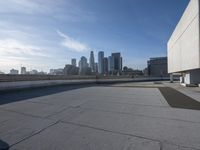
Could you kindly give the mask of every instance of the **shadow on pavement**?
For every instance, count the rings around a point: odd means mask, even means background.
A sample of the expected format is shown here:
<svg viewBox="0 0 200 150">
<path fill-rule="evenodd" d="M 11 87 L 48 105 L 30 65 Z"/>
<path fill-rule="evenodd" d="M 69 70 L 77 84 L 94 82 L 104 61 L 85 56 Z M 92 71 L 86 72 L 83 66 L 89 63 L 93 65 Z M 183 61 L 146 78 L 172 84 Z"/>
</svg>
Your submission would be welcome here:
<svg viewBox="0 0 200 150">
<path fill-rule="evenodd" d="M 82 88 L 90 87 L 94 85 L 90 84 L 86 84 L 84 85 L 61 85 L 57 86 L 41 87 L 37 88 L 25 89 L 10 91 L 1 91 L 0 94 L 0 105 L 1 105 L 14 102 L 20 101 L 28 99 L 33 98 L 44 96 L 58 93 L 66 91 L 74 90 Z"/>
<path fill-rule="evenodd" d="M 0 139 L 0 150 L 9 150 L 9 145 L 5 142 Z"/>
<path fill-rule="evenodd" d="M 171 107 L 187 109 L 198 110 L 200 110 L 200 102 L 199 102 L 184 94 L 172 88 L 168 87 L 160 87 L 159 89 L 162 94 L 168 103 Z"/>
</svg>

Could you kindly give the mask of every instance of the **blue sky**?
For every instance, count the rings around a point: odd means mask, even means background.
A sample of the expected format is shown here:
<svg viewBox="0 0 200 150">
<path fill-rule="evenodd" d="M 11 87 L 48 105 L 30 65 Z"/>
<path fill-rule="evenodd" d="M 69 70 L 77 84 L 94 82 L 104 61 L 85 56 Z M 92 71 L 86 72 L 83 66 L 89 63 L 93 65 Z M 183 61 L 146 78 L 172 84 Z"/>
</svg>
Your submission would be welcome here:
<svg viewBox="0 0 200 150">
<path fill-rule="evenodd" d="M 33 69 L 47 71 L 51 68 L 63 68 L 65 64 L 70 63 L 71 58 L 76 58 L 79 60 L 81 56 L 85 56 L 89 59 L 89 54 L 92 49 L 97 57 L 97 51 L 104 50 L 107 57 L 112 52 L 121 52 L 123 57 L 123 63 L 129 67 L 143 69 L 146 65 L 146 61 L 151 57 L 166 56 L 167 42 L 189 1 L 190 0 L 5 0 L 0 0 L 0 70 L 6 72 L 13 68 L 19 69 L 21 65 L 26 66 L 28 70 Z"/>
</svg>

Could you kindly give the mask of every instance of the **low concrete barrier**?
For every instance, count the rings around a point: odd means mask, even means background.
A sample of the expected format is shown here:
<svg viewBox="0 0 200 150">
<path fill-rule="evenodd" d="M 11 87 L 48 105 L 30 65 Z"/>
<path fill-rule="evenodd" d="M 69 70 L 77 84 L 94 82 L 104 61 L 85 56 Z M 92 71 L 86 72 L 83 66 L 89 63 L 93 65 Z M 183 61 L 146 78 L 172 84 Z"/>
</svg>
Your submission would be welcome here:
<svg viewBox="0 0 200 150">
<path fill-rule="evenodd" d="M 47 80 L 29 81 L 24 81 L 6 82 L 0 82 L 0 91 L 13 90 L 23 89 L 28 88 L 32 88 L 49 86 L 62 85 L 73 85 L 80 84 L 110 84 L 117 83 L 134 82 L 142 82 L 159 81 L 165 81 L 170 79 L 168 78 L 130 78 L 106 79 L 98 79 L 94 78 L 96 79 L 77 79 L 69 80 L 71 79 L 65 80 Z"/>
<path fill-rule="evenodd" d="M 83 79 L 96 79 L 96 76 L 73 76 L 57 75 L 13 75 L 5 74 L 1 74 L 0 77 L 0 82 L 8 82 L 23 81 L 33 81 L 48 80 L 75 80 L 80 79 L 78 80 Z"/>
<path fill-rule="evenodd" d="M 85 84 L 95 84 L 96 82 L 96 80 L 92 79 L 88 80 L 50 80 L 34 81 L 25 81 L 9 82 L 1 82 L 0 85 L 0 91 L 14 90 L 30 88 L 44 87 L 47 86 L 64 85 L 68 85 Z"/>
<path fill-rule="evenodd" d="M 75 76 L 59 75 L 16 75 L 4 74 L 0 74 L 0 83 L 3 82 L 8 82 L 25 81 L 33 81 L 50 80 L 82 80 L 95 79 L 99 80 L 100 79 L 118 80 L 123 79 L 137 80 L 146 79 L 154 79 L 152 80 L 159 79 L 169 79 L 169 77 L 146 77 L 140 76 L 142 77 L 133 78 L 130 76 L 124 76 L 126 75 L 120 76 L 104 76 L 100 75 L 94 76 L 96 75 L 87 76 L 73 75 Z"/>
</svg>

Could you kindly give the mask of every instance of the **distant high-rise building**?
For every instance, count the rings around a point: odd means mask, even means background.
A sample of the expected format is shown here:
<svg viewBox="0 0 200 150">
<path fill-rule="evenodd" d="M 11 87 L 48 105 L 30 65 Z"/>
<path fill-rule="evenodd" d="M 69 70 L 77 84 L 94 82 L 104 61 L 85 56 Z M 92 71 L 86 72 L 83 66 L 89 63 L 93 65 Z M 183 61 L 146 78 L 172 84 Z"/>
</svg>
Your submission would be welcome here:
<svg viewBox="0 0 200 150">
<path fill-rule="evenodd" d="M 103 64 L 104 52 L 102 51 L 101 50 L 98 54 L 98 72 L 101 74 L 103 74 Z"/>
<path fill-rule="evenodd" d="M 92 73 L 91 68 L 90 68 L 88 63 L 87 62 L 87 58 L 83 56 L 82 56 L 80 61 L 80 65 L 79 74 L 82 75 L 91 75 Z"/>
<path fill-rule="evenodd" d="M 120 57 L 120 69 L 122 72 L 123 64 L 123 59 L 124 58 Z"/>
<path fill-rule="evenodd" d="M 21 74 L 26 74 L 26 67 L 21 67 Z"/>
<path fill-rule="evenodd" d="M 98 73 L 98 63 L 95 63 L 95 71 L 93 72 Z"/>
<path fill-rule="evenodd" d="M 72 59 L 71 60 L 71 65 L 75 66 L 75 68 L 77 64 L 76 63 L 76 59 L 74 58 Z"/>
<path fill-rule="evenodd" d="M 118 73 L 121 73 L 122 69 L 122 58 L 120 53 L 112 53 L 112 56 L 114 60 L 114 71 Z"/>
<path fill-rule="evenodd" d="M 157 57 L 155 58 L 150 58 L 150 60 L 148 60 L 147 65 L 148 71 L 148 75 L 150 76 L 154 76 L 158 77 L 163 76 L 169 76 L 168 72 L 167 71 L 167 57 Z"/>
<path fill-rule="evenodd" d="M 80 59 L 78 63 L 79 70 L 80 72 L 81 65 L 81 61 Z"/>
<path fill-rule="evenodd" d="M 95 72 L 95 65 L 94 54 L 92 50 L 90 54 L 90 58 L 89 67 L 90 67 L 92 72 Z"/>
<path fill-rule="evenodd" d="M 64 71 L 64 75 L 78 75 L 79 71 L 79 68 L 73 65 L 67 65 L 69 64 L 65 65 Z"/>
<path fill-rule="evenodd" d="M 35 70 L 32 70 L 28 73 L 32 75 L 37 75 L 38 73 L 38 71 L 34 69 Z"/>
<path fill-rule="evenodd" d="M 61 69 L 50 69 L 50 70 L 49 74 L 52 75 L 63 75 L 64 73 L 63 74 L 63 69 L 59 68 Z"/>
<path fill-rule="evenodd" d="M 19 74 L 19 71 L 14 69 L 11 69 L 10 72 L 10 74 L 15 75 Z"/>
<path fill-rule="evenodd" d="M 103 59 L 103 72 L 104 74 L 108 74 L 108 59 L 109 58 L 105 57 Z"/>
<path fill-rule="evenodd" d="M 38 74 L 36 75 L 47 75 L 47 72 L 41 71 L 36 73 Z"/>
<path fill-rule="evenodd" d="M 87 58 L 83 56 L 82 56 L 80 61 L 79 64 L 79 68 L 80 70 L 78 71 L 82 72 L 83 69 L 88 67 Z"/>
<path fill-rule="evenodd" d="M 49 73 L 50 75 L 54 75 L 54 69 L 50 69 Z"/>
<path fill-rule="evenodd" d="M 108 70 L 109 74 L 113 74 L 114 70 L 114 57 L 110 56 L 108 58 Z"/>
</svg>

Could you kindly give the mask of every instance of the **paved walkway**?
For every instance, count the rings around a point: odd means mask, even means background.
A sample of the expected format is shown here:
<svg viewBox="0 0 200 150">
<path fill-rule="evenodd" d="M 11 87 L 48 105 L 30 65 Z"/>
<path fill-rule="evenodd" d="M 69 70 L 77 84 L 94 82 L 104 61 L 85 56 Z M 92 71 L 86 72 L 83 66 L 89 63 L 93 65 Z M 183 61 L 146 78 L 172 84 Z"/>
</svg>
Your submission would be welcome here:
<svg viewBox="0 0 200 150">
<path fill-rule="evenodd" d="M 143 83 L 132 86 L 120 84 L 113 86 L 61 86 L 57 87 L 41 88 L 23 91 L 3 93 L 0 96 L 0 101 L 4 101 L 0 107 L 0 144 L 4 142 L 9 145 L 11 150 L 100 150 L 200 150 L 200 113 L 198 110 L 171 108 L 157 87 L 161 86 L 165 86 L 165 84 L 156 83 L 156 87 L 154 83 Z M 147 89 L 145 85 L 149 87 Z"/>
</svg>

